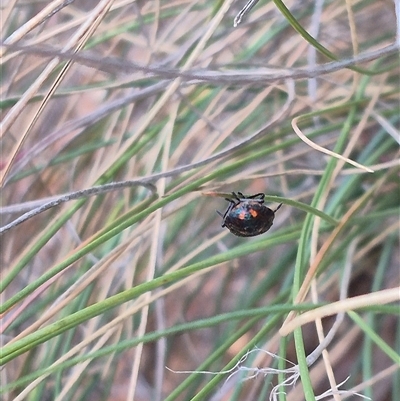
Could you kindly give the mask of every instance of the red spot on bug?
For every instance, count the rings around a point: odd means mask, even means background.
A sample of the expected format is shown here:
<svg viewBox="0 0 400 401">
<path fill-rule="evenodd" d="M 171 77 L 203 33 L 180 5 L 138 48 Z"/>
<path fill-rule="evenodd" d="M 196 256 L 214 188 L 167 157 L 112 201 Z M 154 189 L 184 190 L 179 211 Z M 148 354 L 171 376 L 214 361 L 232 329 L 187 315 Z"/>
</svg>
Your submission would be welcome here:
<svg viewBox="0 0 400 401">
<path fill-rule="evenodd" d="M 241 212 L 238 217 L 239 217 L 240 220 L 244 220 L 246 215 L 246 212 Z"/>
<path fill-rule="evenodd" d="M 253 209 L 250 209 L 250 213 L 254 219 L 255 218 L 258 216 L 258 212 Z"/>
</svg>

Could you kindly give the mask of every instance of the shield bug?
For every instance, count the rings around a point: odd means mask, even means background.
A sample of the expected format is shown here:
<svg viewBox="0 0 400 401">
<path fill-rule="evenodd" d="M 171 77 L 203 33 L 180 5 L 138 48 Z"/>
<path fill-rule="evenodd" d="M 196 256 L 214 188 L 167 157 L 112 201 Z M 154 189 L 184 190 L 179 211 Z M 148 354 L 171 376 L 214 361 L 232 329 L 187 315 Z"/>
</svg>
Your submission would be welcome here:
<svg viewBox="0 0 400 401">
<path fill-rule="evenodd" d="M 282 206 L 282 202 L 275 210 L 273 210 L 264 205 L 264 201 L 265 193 L 260 193 L 246 197 L 242 192 L 232 192 L 233 199 L 225 198 L 229 203 L 227 210 L 223 215 L 218 210 L 217 213 L 223 218 L 222 227 L 227 227 L 231 233 L 237 236 L 244 237 L 250 237 L 259 235 L 269 230 L 273 223 L 275 212 Z"/>
</svg>

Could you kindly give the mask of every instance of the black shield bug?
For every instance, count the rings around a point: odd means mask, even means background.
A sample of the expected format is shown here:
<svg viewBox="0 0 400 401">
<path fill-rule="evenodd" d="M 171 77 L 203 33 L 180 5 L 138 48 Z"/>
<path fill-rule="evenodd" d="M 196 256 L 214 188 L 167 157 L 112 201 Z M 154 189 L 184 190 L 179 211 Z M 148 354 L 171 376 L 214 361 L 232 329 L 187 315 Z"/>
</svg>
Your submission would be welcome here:
<svg viewBox="0 0 400 401">
<path fill-rule="evenodd" d="M 249 196 L 245 196 L 240 192 L 236 193 L 232 191 L 233 199 L 225 198 L 229 203 L 228 207 L 224 215 L 217 211 L 218 214 L 223 218 L 222 227 L 227 227 L 231 233 L 237 236 L 244 237 L 250 237 L 259 235 L 269 230 L 273 223 L 275 212 L 282 206 L 282 202 L 275 210 L 273 210 L 264 205 L 264 201 L 265 193 L 260 193 Z"/>
</svg>

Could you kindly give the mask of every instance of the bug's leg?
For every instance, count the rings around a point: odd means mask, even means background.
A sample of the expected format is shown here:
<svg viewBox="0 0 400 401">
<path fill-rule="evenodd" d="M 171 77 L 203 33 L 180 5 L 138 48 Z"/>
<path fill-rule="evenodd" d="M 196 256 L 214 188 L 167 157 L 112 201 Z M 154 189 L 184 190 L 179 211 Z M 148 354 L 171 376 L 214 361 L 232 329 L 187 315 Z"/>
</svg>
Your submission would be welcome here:
<svg viewBox="0 0 400 401">
<path fill-rule="evenodd" d="M 230 211 L 237 205 L 232 201 L 231 201 L 223 217 L 225 221 L 226 216 L 230 213 Z"/>
<path fill-rule="evenodd" d="M 250 196 L 249 196 L 246 198 L 252 199 L 259 198 L 260 200 L 264 200 L 265 194 L 263 193 L 257 193 L 257 194 Z"/>
<path fill-rule="evenodd" d="M 226 217 L 235 205 L 236 205 L 234 201 L 226 198 L 226 199 L 229 203 L 227 209 L 223 215 L 222 214 L 221 212 L 217 211 L 216 210 L 217 214 L 221 216 L 223 220 L 222 221 L 222 227 L 225 227 L 225 221 Z"/>
<path fill-rule="evenodd" d="M 254 195 L 246 196 L 241 192 L 236 193 L 239 195 L 240 195 L 241 199 L 251 199 L 260 198 L 260 200 L 263 200 L 265 196 L 265 194 L 263 193 L 258 193 Z"/>
<path fill-rule="evenodd" d="M 230 199 L 226 198 L 224 199 L 234 205 L 231 207 L 237 206 L 241 201 L 241 197 L 240 199 L 238 195 L 242 193 L 238 192 L 238 193 L 232 192 L 232 194 L 233 200 L 231 197 Z"/>
<path fill-rule="evenodd" d="M 225 198 L 227 200 L 232 203 L 234 203 L 234 205 L 238 205 L 241 201 L 241 198 L 239 196 L 243 197 L 243 194 L 240 192 L 237 193 L 233 192 L 232 191 L 232 195 L 234 199 L 229 199 L 229 200 Z"/>
<path fill-rule="evenodd" d="M 220 211 L 216 210 L 216 213 L 220 216 L 222 217 L 222 222 L 221 227 L 225 227 L 225 219 L 226 213 L 223 215 Z"/>
<path fill-rule="evenodd" d="M 280 209 L 283 204 L 281 202 L 276 209 L 275 208 L 274 213 Z"/>
<path fill-rule="evenodd" d="M 253 199 L 260 202 L 261 204 L 264 203 L 264 199 L 265 195 L 264 193 L 258 193 L 254 195 L 248 196 L 244 196 L 241 192 L 237 192 L 242 196 L 242 199 Z"/>
</svg>

